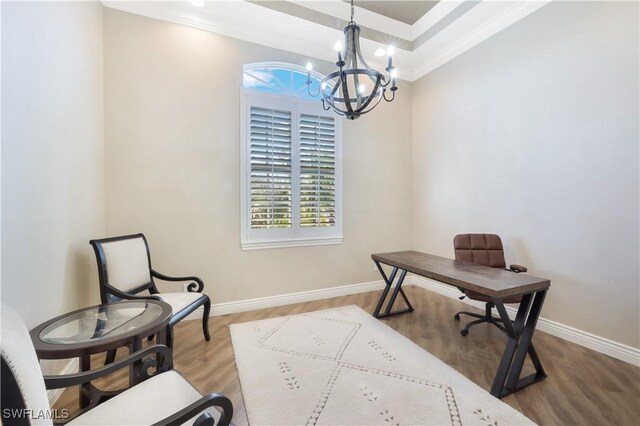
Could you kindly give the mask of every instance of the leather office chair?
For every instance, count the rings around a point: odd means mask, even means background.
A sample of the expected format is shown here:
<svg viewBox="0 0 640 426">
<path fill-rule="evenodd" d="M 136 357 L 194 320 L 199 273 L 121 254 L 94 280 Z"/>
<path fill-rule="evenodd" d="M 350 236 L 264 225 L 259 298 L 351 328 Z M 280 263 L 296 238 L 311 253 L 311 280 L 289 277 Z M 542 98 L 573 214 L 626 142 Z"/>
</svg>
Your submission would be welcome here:
<svg viewBox="0 0 640 426">
<path fill-rule="evenodd" d="M 468 262 L 489 267 L 505 269 L 509 270 L 515 273 L 526 272 L 527 268 L 521 265 L 513 264 L 507 269 L 504 254 L 502 242 L 499 236 L 494 234 L 460 234 L 455 236 L 453 241 L 456 260 Z M 475 292 L 461 289 L 465 295 L 459 298 L 468 297 L 473 300 L 485 302 L 485 314 L 483 315 L 465 311 L 458 312 L 453 318 L 459 322 L 461 313 L 478 319 L 467 324 L 460 332 L 464 336 L 468 335 L 469 328 L 474 325 L 486 322 L 494 325 L 504 331 L 504 328 L 501 323 L 502 319 L 492 317 L 493 304 L 491 298 Z M 505 300 L 504 303 L 521 303 L 522 296 L 516 296 Z"/>
</svg>

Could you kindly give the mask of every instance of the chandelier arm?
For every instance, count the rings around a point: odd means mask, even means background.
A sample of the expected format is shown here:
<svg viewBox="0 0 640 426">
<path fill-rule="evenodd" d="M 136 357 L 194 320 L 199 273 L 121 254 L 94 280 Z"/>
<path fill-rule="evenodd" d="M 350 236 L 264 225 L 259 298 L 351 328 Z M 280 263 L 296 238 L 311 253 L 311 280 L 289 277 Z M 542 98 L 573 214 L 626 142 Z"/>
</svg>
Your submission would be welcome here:
<svg viewBox="0 0 640 426">
<path fill-rule="evenodd" d="M 331 109 L 331 106 L 326 106 L 324 97 L 322 100 L 322 106 L 323 110 L 327 111 Z"/>
<path fill-rule="evenodd" d="M 309 95 L 313 97 L 316 97 L 320 95 L 321 91 L 321 87 L 319 85 L 317 93 L 313 94 L 310 89 L 311 84 L 309 81 L 307 84 L 307 90 Z"/>
<path fill-rule="evenodd" d="M 395 91 L 392 91 L 392 97 L 389 99 L 387 99 L 386 94 L 387 91 L 385 90 L 383 90 L 383 94 L 382 95 L 385 101 L 390 102 L 392 102 L 395 98 Z"/>
</svg>

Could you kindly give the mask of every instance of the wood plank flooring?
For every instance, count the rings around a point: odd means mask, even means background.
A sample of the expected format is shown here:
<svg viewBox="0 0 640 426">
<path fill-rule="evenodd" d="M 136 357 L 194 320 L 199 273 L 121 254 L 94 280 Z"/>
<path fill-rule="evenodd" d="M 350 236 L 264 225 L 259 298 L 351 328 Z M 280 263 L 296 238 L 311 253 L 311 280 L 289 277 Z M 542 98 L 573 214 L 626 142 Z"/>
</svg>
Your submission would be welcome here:
<svg viewBox="0 0 640 426">
<path fill-rule="evenodd" d="M 640 425 L 640 368 L 633 366 L 539 331 L 534 335 L 534 343 L 549 377 L 545 380 L 503 399 L 507 403 L 541 425 Z M 493 326 L 485 324 L 474 326 L 467 337 L 461 336 L 458 331 L 462 326 L 453 320 L 454 313 L 461 310 L 476 310 L 463 303 L 411 285 L 404 289 L 416 310 L 412 313 L 386 318 L 384 322 L 448 364 L 484 389 L 490 389 L 507 338 Z M 200 321 L 184 321 L 175 328 L 174 365 L 201 393 L 224 392 L 234 403 L 234 424 L 243 425 L 248 424 L 236 369 L 228 327 L 232 323 L 238 323 L 354 304 L 369 312 L 373 311 L 379 291 L 211 318 L 212 341 L 206 343 L 202 337 Z M 78 397 L 77 388 L 66 389 L 54 408 L 68 408 L 73 413 L 78 411 Z M 118 388 L 126 384 L 126 372 L 98 382 L 101 387 Z M 525 365 L 524 375 L 533 370 L 533 366 Z M 96 356 L 94 368 L 104 357 Z M 126 355 L 124 351 L 118 351 L 118 357 Z"/>
</svg>

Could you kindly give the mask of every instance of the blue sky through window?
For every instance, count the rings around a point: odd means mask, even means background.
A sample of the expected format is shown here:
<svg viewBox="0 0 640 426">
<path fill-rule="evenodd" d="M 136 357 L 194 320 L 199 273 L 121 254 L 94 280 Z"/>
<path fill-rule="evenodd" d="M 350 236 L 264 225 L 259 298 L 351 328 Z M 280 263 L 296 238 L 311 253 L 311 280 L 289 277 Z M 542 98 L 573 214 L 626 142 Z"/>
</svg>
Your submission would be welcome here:
<svg viewBox="0 0 640 426">
<path fill-rule="evenodd" d="M 306 72 L 293 68 L 287 68 L 280 64 L 272 66 L 245 66 L 243 72 L 243 87 L 250 89 L 262 91 L 269 93 L 291 96 L 315 100 L 320 100 L 319 96 L 313 97 L 308 94 L 306 83 L 307 77 Z M 322 78 L 312 74 L 311 78 L 312 82 L 311 88 L 313 92 L 317 92 Z"/>
</svg>

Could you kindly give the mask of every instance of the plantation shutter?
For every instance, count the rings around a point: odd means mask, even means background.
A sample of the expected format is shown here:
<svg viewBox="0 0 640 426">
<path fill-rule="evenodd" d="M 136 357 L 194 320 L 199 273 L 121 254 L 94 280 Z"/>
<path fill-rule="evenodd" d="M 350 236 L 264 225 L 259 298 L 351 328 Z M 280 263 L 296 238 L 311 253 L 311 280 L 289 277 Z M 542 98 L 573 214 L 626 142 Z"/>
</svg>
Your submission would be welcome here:
<svg viewBox="0 0 640 426">
<path fill-rule="evenodd" d="M 292 112 L 251 106 L 250 111 L 250 133 L 249 137 L 250 147 L 250 223 L 251 229 L 292 228 Z"/>
<path fill-rule="evenodd" d="M 336 222 L 336 130 L 334 118 L 325 116 L 301 113 L 299 117 L 299 135 L 300 173 L 300 227 L 306 228 L 313 227 L 328 227 L 335 226 Z"/>
</svg>

